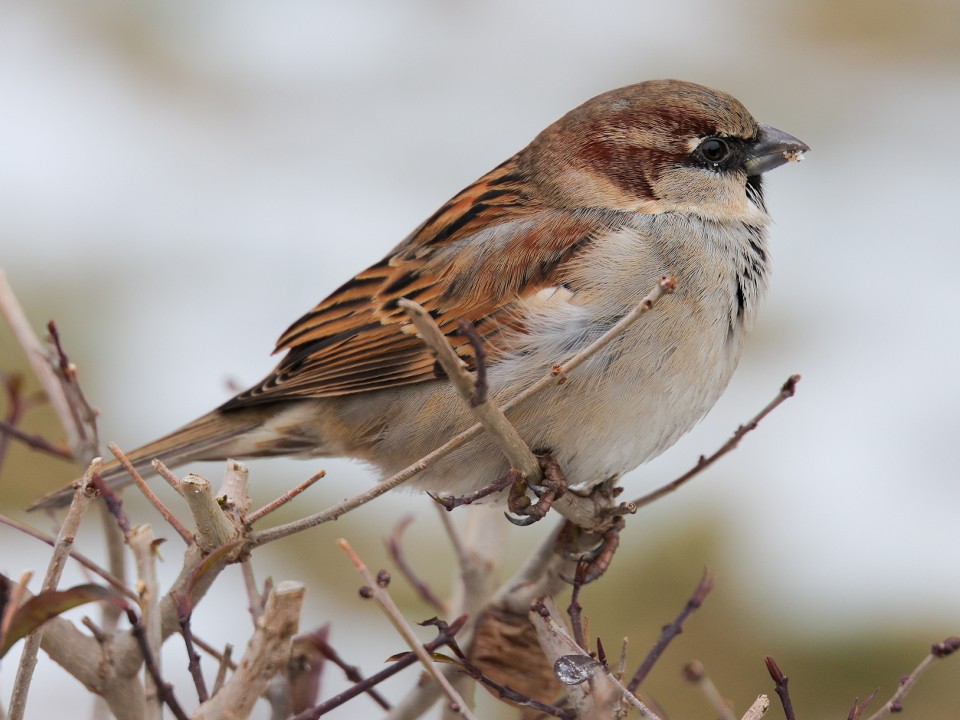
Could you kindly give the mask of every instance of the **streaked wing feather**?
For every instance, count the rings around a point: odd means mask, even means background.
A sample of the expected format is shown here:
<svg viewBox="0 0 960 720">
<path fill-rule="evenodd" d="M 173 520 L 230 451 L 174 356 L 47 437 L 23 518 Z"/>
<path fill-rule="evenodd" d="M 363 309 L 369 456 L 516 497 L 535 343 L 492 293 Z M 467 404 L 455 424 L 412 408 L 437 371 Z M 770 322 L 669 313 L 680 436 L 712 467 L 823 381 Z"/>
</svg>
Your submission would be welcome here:
<svg viewBox="0 0 960 720">
<path fill-rule="evenodd" d="M 523 179 L 508 161 L 454 197 L 383 260 L 357 275 L 293 324 L 278 340 L 277 349 L 288 353 L 264 381 L 225 404 L 224 409 L 298 398 L 339 396 L 418 383 L 436 379 L 434 356 L 416 335 L 396 300 L 404 296 L 425 306 L 469 366 L 473 367 L 473 351 L 466 339 L 457 333 L 460 319 L 473 323 L 485 338 L 490 362 L 502 351 L 504 330 L 517 328 L 516 302 L 550 285 L 563 282 L 563 265 L 589 242 L 598 226 L 599 212 L 559 210 L 545 206 L 525 194 Z"/>
</svg>

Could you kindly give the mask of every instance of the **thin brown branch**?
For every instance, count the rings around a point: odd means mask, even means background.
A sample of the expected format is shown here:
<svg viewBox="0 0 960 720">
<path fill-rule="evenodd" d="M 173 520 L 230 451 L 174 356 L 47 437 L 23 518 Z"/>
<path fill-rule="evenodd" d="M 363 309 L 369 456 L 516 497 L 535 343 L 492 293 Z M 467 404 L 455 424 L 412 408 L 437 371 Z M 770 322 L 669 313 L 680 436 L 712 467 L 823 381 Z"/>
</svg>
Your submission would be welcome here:
<svg viewBox="0 0 960 720">
<path fill-rule="evenodd" d="M 360 672 L 359 668 L 346 662 L 325 638 L 313 636 L 311 641 L 324 657 L 342 670 L 347 679 L 354 683 L 366 683 L 367 679 Z M 390 703 L 372 686 L 368 686 L 365 691 L 373 701 L 385 710 L 390 710 Z M 415 662 L 416 658 L 411 652 L 410 663 Z"/>
<path fill-rule="evenodd" d="M 157 661 L 148 641 L 147 634 L 140 620 L 132 608 L 128 608 L 126 612 L 128 620 L 131 626 L 132 633 L 142 654 L 145 667 L 152 680 L 163 703 L 167 705 L 178 720 L 188 720 L 188 717 L 179 704 L 175 696 L 172 685 L 163 680 Z"/>
<path fill-rule="evenodd" d="M 706 570 L 703 575 L 698 585 L 682 610 L 673 622 L 663 627 L 660 637 L 651 649 L 627 686 L 627 690 L 631 693 L 635 693 L 671 641 L 682 632 L 683 625 L 689 616 L 699 608 L 714 586 L 714 581 Z"/>
<path fill-rule="evenodd" d="M 73 461 L 72 453 L 64 448 L 54 445 L 41 436 L 24 432 L 16 427 L 8 421 L 0 420 L 0 434 L 4 435 L 4 439 L 9 438 L 16 439 L 31 448 L 48 454 L 58 458 Z"/>
<path fill-rule="evenodd" d="M 191 610 L 186 602 L 179 613 L 179 619 L 181 631 L 188 657 L 188 668 L 197 691 L 198 700 L 201 704 L 208 699 L 209 695 L 200 665 L 200 657 L 195 648 L 191 624 Z"/>
<path fill-rule="evenodd" d="M 145 481 L 127 457 L 115 443 L 110 442 L 107 447 L 134 480 L 140 490 L 163 517 L 188 545 L 194 542 L 193 533 L 181 523 L 165 504 L 158 497 Z"/>
<path fill-rule="evenodd" d="M 764 661 L 768 671 L 775 684 L 775 690 L 781 702 L 786 720 L 796 720 L 796 716 L 789 693 L 788 685 L 789 679 L 779 667 L 773 657 L 767 655 Z"/>
<path fill-rule="evenodd" d="M 574 639 L 579 646 L 586 652 L 588 651 L 588 641 L 583 627 L 582 606 L 579 601 L 580 592 L 584 584 L 586 575 L 590 564 L 587 559 L 579 559 L 573 579 L 573 588 L 567 612 L 569 616 Z"/>
<path fill-rule="evenodd" d="M 252 525 L 258 520 L 292 500 L 326 475 L 326 470 L 321 470 L 305 481 L 301 483 L 273 501 L 246 516 L 245 520 L 248 525 Z"/>
<path fill-rule="evenodd" d="M 418 655 L 413 652 L 409 652 L 399 657 L 390 666 L 358 683 L 339 694 L 310 709 L 303 711 L 289 720 L 313 720 L 342 705 L 353 698 L 368 691 L 380 683 L 404 669 L 418 662 Z M 447 626 L 440 628 L 440 632 L 437 638 L 421 646 L 425 653 L 432 653 L 441 647 L 449 645 L 467 621 L 467 616 L 461 616 Z"/>
<path fill-rule="evenodd" d="M 952 636 L 941 642 L 935 643 L 931 646 L 931 651 L 910 674 L 901 679 L 900 685 L 895 693 L 888 702 L 867 720 L 879 720 L 891 713 L 900 712 L 903 708 L 903 701 L 907 695 L 914 687 L 923 675 L 934 663 L 951 655 L 960 650 L 960 637 Z"/>
<path fill-rule="evenodd" d="M 684 666 L 683 671 L 684 678 L 696 686 L 704 696 L 715 714 L 722 720 L 737 720 L 728 702 L 721 694 L 706 672 L 703 664 L 698 661 L 691 661 Z"/>
<path fill-rule="evenodd" d="M 154 459 L 150 464 L 160 477 L 161 477 L 175 490 L 180 491 L 180 478 L 173 473 L 163 462 L 158 459 Z"/>
<path fill-rule="evenodd" d="M 460 320 L 459 325 L 460 334 L 466 336 L 474 352 L 476 365 L 474 380 L 474 390 L 470 400 L 471 407 L 475 407 L 486 402 L 488 393 L 487 370 L 487 354 L 484 340 L 473 324 L 465 320 Z"/>
<path fill-rule="evenodd" d="M 801 378 L 799 374 L 791 375 L 783 385 L 775 398 L 769 403 L 755 416 L 745 424 L 738 427 L 730 439 L 709 457 L 701 456 L 693 468 L 673 481 L 629 503 L 636 509 L 647 505 L 676 490 L 725 455 L 734 450 L 745 435 L 756 429 L 760 422 L 786 400 L 792 397 Z"/>
<path fill-rule="evenodd" d="M 137 600 L 136 594 L 132 591 L 121 581 L 108 571 L 76 550 L 71 548 L 69 556 L 90 571 L 100 577 L 118 591 L 133 600 Z M 0 514 L 0 523 L 41 541 L 52 547 L 55 547 L 56 539 L 38 530 L 6 516 Z"/>
<path fill-rule="evenodd" d="M 472 409 L 475 416 L 483 425 L 487 433 L 494 439 L 512 468 L 519 470 L 528 480 L 534 482 L 540 479 L 541 472 L 538 460 L 514 427 L 494 402 L 489 402 L 484 390 L 482 402 L 477 402 L 481 396 L 474 378 L 448 341 L 446 336 L 426 310 L 414 301 L 402 297 L 397 303 L 407 313 L 423 340 L 433 351 L 444 370 L 462 397 Z"/>
<path fill-rule="evenodd" d="M 5 318 L 23 350 L 32 369 L 67 435 L 68 443 L 72 456 L 82 461 L 90 459 L 95 453 L 96 443 L 92 448 L 86 429 L 76 422 L 76 414 L 72 407 L 62 380 L 55 368 L 46 349 L 36 336 L 2 270 L 0 270 L 0 312 Z"/>
<path fill-rule="evenodd" d="M 336 542 L 344 552 L 367 583 L 371 594 L 411 650 L 415 653 L 427 672 L 441 688 L 460 714 L 468 720 L 475 720 L 475 717 L 461 696 L 442 672 L 428 652 L 424 650 L 418 639 L 387 591 L 386 584 L 377 580 L 345 539 L 341 539 Z"/>
<path fill-rule="evenodd" d="M 416 591 L 423 601 L 444 615 L 449 615 L 449 609 L 447 605 L 432 589 L 426 582 L 419 577 L 407 561 L 402 548 L 402 537 L 405 530 L 414 520 L 413 515 L 406 515 L 397 523 L 391 536 L 383 541 L 391 557 L 403 576 Z"/>
<path fill-rule="evenodd" d="M 67 515 L 60 529 L 42 586 L 42 591 L 55 590 L 58 584 L 82 520 L 94 497 L 93 482 L 98 478 L 102 464 L 100 458 L 95 458 L 90 464 L 76 489 Z M 10 720 L 21 720 L 25 711 L 26 703 L 45 627 L 40 626 L 27 637 L 18 666 L 11 698 L 9 713 Z"/>
</svg>

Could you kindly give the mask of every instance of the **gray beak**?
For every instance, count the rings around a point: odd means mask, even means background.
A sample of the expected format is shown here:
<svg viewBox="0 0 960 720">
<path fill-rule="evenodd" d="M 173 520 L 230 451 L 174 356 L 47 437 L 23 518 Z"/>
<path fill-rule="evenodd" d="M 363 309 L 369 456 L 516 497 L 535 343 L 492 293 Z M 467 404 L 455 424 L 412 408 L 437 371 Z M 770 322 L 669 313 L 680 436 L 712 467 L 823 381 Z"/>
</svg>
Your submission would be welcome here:
<svg viewBox="0 0 960 720">
<path fill-rule="evenodd" d="M 789 162 L 800 162 L 803 158 L 803 154 L 810 150 L 809 146 L 796 138 L 780 130 L 764 124 L 760 124 L 760 133 L 757 140 L 750 149 L 750 154 L 745 164 L 748 176 L 756 176 Z"/>
</svg>

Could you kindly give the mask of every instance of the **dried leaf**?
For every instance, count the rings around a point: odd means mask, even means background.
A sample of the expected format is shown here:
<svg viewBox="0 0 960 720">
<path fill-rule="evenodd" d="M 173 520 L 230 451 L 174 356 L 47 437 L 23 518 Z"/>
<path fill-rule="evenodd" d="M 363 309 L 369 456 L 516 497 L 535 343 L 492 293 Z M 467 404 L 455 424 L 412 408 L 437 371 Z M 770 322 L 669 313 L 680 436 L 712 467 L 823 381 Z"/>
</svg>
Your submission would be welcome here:
<svg viewBox="0 0 960 720">
<path fill-rule="evenodd" d="M 103 600 L 108 601 L 120 607 L 126 607 L 127 603 L 120 594 L 110 588 L 94 584 L 85 584 L 64 590 L 52 590 L 44 591 L 26 601 L 15 611 L 8 631 L 0 644 L 0 657 L 4 656 L 14 644 L 50 620 L 68 610 L 90 602 Z"/>
</svg>

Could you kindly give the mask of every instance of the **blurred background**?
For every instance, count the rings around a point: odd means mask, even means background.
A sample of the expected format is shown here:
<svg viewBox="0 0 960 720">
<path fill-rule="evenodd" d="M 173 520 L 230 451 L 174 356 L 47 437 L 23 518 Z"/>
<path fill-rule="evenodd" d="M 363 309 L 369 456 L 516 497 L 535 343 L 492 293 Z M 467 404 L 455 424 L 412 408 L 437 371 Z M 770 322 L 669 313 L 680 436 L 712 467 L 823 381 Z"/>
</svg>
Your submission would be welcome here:
<svg viewBox="0 0 960 720">
<path fill-rule="evenodd" d="M 633 668 L 709 566 L 719 585 L 644 686 L 674 718 L 710 716 L 701 698 L 680 680 L 680 665 L 697 657 L 741 714 L 759 693 L 773 690 L 761 658 L 773 654 L 788 674 L 800 717 L 844 717 L 856 695 L 888 697 L 934 642 L 960 632 L 960 569 L 955 528 L 960 498 L 956 457 L 960 379 L 956 133 L 960 104 L 960 3 L 943 0 L 609 2 L 317 2 L 0 0 L 0 263 L 38 332 L 54 317 L 92 403 L 101 410 L 101 436 L 130 450 L 211 408 L 273 368 L 269 353 L 280 331 L 355 272 L 377 260 L 451 195 L 525 145 L 547 124 L 596 93 L 649 78 L 677 77 L 724 89 L 742 100 L 757 118 L 800 137 L 813 148 L 806 162 L 774 171 L 766 182 L 775 270 L 766 306 L 731 388 L 705 421 L 666 454 L 623 480 L 631 498 L 674 478 L 764 405 L 792 372 L 803 374 L 798 392 L 735 452 L 682 491 L 631 517 L 609 576 L 582 594 L 592 632 L 613 648 L 628 634 Z M 395 492 L 331 525 L 268 547 L 254 558 L 259 577 L 308 583 L 304 630 L 331 621 L 331 643 L 370 674 L 402 644 L 373 605 L 355 602 L 359 578 L 332 543 L 346 536 L 375 568 L 388 565 L 381 540 L 404 513 L 418 518 L 407 534 L 407 557 L 441 591 L 448 589 L 453 565 L 428 498 Z M 329 475 L 276 519 L 300 517 L 372 485 L 373 473 L 343 461 L 252 463 L 255 499 L 264 503 L 323 467 Z M 75 477 L 75 469 L 14 444 L 0 472 L 0 507 L 12 516 L 38 495 Z M 233 567 L 200 606 L 195 624 L 213 644 L 244 644 L 251 631 L 239 574 Z M 910 718 L 960 718 L 960 664 L 937 664 L 905 703 Z M 43 656 L 27 716 L 42 719 L 68 707 L 83 714 L 89 695 Z M 0 570 L 15 577 L 32 568 L 36 590 L 49 554 L 44 545 L 1 528 Z M 129 512 L 167 536 L 165 578 L 179 567 L 180 542 L 130 493 Z M 165 649 L 166 671 L 190 706 L 183 650 L 175 641 Z M 25 372 L 26 364 L 7 327 L 0 324 L 0 370 Z M 547 530 L 511 528 L 509 572 Z M 24 429 L 61 438 L 51 411 L 29 412 Z M 393 590 L 411 619 L 432 616 L 398 579 Z M 378 717 L 375 706 L 359 698 L 331 718 Z M 17 650 L 0 667 L 0 698 L 8 702 Z M 100 532 L 92 515 L 79 546 L 97 557 Z M 395 699 L 414 681 L 410 670 L 385 689 Z M 327 672 L 324 696 L 345 686 L 337 672 Z M 501 717 L 499 704 L 484 702 L 482 717 Z M 197 467 L 216 482 L 221 467 Z M 72 568 L 64 584 L 83 578 Z"/>
</svg>

